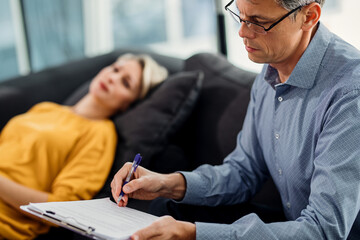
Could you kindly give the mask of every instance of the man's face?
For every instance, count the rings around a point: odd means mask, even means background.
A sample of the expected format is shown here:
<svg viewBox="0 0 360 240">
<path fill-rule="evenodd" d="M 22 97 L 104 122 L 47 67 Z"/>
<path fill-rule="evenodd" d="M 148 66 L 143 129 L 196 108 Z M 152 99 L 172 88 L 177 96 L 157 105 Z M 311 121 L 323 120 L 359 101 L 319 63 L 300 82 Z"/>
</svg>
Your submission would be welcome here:
<svg viewBox="0 0 360 240">
<path fill-rule="evenodd" d="M 295 21 L 292 19 L 293 15 L 286 18 L 264 35 L 252 32 L 243 22 L 239 30 L 239 35 L 243 40 L 249 59 L 257 63 L 264 63 L 277 64 L 286 62 L 297 57 L 296 52 L 300 43 L 302 38 L 301 21 L 299 20 Z M 241 19 L 260 24 L 266 28 L 288 13 L 288 11 L 276 4 L 275 0 L 236 0 L 236 3 Z M 298 19 L 301 16 L 297 16 Z"/>
</svg>

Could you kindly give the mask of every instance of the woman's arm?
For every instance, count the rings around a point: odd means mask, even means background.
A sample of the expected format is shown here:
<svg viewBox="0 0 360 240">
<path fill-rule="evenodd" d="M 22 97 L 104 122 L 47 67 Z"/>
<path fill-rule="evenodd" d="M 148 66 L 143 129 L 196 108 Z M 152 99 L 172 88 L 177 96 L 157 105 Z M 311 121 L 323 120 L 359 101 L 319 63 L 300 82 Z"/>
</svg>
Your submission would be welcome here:
<svg viewBox="0 0 360 240">
<path fill-rule="evenodd" d="M 0 176 L 0 198 L 7 203 L 12 206 L 18 209 L 21 205 L 25 205 L 30 203 L 31 202 L 46 202 L 48 198 L 48 193 L 30 188 L 17 183 L 13 181 L 2 176 Z"/>
</svg>

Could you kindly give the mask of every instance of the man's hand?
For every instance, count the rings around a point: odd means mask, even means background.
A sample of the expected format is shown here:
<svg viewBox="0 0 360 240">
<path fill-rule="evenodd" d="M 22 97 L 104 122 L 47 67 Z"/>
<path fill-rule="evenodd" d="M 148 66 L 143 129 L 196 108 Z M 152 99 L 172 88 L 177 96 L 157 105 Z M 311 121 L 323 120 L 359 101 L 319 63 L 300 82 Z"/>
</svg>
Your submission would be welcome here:
<svg viewBox="0 0 360 240">
<path fill-rule="evenodd" d="M 180 173 L 166 174 L 161 174 L 150 171 L 138 165 L 138 167 L 133 175 L 133 179 L 123 187 L 123 183 L 126 177 L 132 166 L 132 163 L 126 163 L 115 175 L 111 183 L 112 194 L 116 202 L 122 189 L 125 195 L 119 203 L 119 206 L 126 206 L 128 201 L 128 197 L 144 200 L 150 200 L 154 199 L 158 197 L 164 197 L 176 199 L 180 199 L 184 196 L 186 187 L 184 177 Z"/>
<path fill-rule="evenodd" d="M 169 216 L 165 216 L 160 218 L 150 225 L 149 226 L 138 231 L 131 236 L 131 240 L 141 240 L 150 239 L 154 240 L 181 239 L 191 240 L 196 239 L 196 228 L 195 224 L 187 222 L 177 221 L 173 218 Z"/>
</svg>

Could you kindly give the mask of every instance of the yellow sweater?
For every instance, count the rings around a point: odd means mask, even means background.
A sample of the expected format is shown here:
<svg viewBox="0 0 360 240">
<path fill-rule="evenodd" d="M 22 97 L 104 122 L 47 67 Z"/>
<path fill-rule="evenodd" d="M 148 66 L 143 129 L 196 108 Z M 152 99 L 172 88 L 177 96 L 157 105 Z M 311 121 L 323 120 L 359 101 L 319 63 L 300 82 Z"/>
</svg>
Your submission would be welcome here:
<svg viewBox="0 0 360 240">
<path fill-rule="evenodd" d="M 102 187 L 109 173 L 113 161 L 117 139 L 114 124 L 109 120 L 89 120 L 76 115 L 67 107 L 53 103 L 45 102 L 36 105 L 26 113 L 15 117 L 11 119 L 0 134 L 0 175 L 31 188 L 48 192 L 49 196 L 48 201 L 62 201 L 86 199 L 91 199 Z M 48 226 L 31 218 L 24 216 L 20 211 L 11 207 L 0 199 L 0 239 L 31 239 L 49 230 Z"/>
</svg>

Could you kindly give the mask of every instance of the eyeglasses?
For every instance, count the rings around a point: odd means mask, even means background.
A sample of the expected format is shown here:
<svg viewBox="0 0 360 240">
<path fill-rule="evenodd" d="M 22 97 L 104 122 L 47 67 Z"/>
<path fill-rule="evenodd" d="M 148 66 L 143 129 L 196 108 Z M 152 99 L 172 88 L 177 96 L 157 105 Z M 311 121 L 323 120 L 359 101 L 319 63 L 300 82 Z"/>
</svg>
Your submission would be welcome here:
<svg viewBox="0 0 360 240">
<path fill-rule="evenodd" d="M 272 24 L 267 28 L 259 24 L 255 23 L 245 20 L 241 19 L 240 16 L 230 9 L 229 7 L 234 1 L 235 0 L 231 0 L 225 7 L 225 10 L 229 12 L 229 13 L 233 18 L 234 20 L 240 24 L 243 22 L 244 22 L 249 29 L 254 32 L 260 34 L 265 34 L 274 27 L 282 21 L 293 13 L 302 8 L 304 6 L 300 6 L 292 10 L 282 17 L 277 21 Z"/>
</svg>

